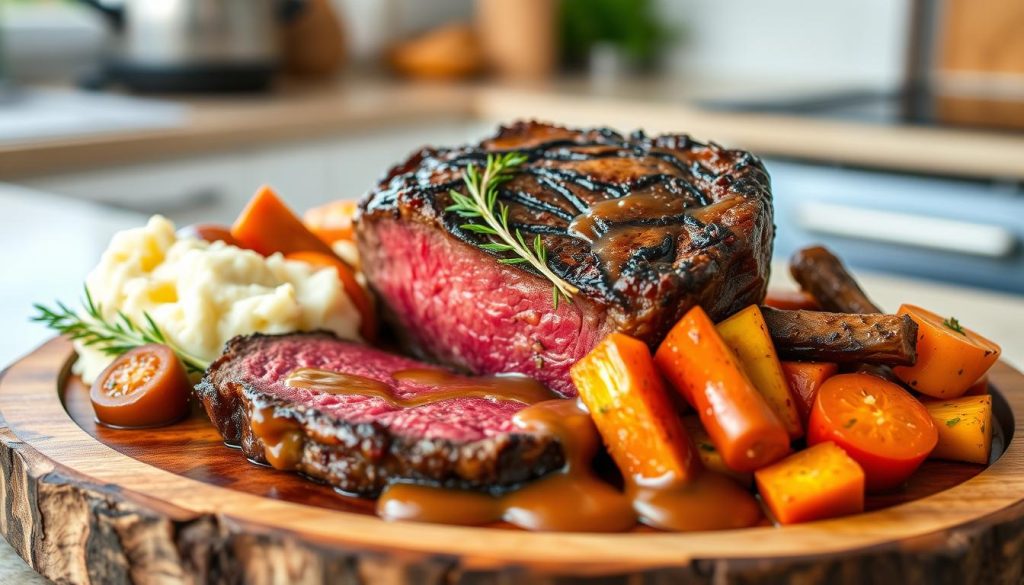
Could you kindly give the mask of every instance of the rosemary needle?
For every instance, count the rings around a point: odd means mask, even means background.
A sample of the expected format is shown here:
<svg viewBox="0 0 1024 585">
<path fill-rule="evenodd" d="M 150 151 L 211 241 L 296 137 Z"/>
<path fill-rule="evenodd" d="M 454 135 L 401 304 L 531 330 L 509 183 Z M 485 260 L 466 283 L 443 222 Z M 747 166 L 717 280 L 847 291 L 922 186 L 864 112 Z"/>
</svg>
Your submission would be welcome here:
<svg viewBox="0 0 1024 585">
<path fill-rule="evenodd" d="M 190 353 L 168 340 L 149 314 L 143 313 L 145 323 L 140 326 L 122 312 L 118 312 L 116 318 L 111 321 L 103 316 L 101 306 L 95 303 L 87 287 L 84 287 L 85 296 L 83 304 L 88 319 L 84 319 L 77 313 L 58 301 L 56 310 L 40 304 L 33 305 L 39 313 L 32 317 L 32 321 L 38 322 L 87 346 L 94 347 L 105 354 L 113 356 L 120 355 L 135 347 L 151 343 L 165 345 L 174 351 L 190 373 L 205 371 L 210 363 Z"/>
<path fill-rule="evenodd" d="M 529 264 L 553 284 L 552 295 L 553 305 L 556 310 L 561 298 L 571 299 L 578 289 L 553 272 L 547 265 L 547 250 L 539 234 L 528 244 L 519 229 L 512 230 L 509 226 L 509 207 L 498 200 L 499 186 L 512 178 L 512 172 L 528 160 L 525 155 L 515 152 L 493 155 L 488 155 L 486 165 L 481 174 L 475 165 L 468 165 L 464 177 L 468 196 L 453 189 L 448 192 L 454 203 L 445 209 L 471 221 L 460 226 L 464 230 L 490 237 L 490 242 L 480 245 L 482 249 L 498 253 L 509 252 L 513 256 L 497 260 L 503 264 Z"/>
</svg>

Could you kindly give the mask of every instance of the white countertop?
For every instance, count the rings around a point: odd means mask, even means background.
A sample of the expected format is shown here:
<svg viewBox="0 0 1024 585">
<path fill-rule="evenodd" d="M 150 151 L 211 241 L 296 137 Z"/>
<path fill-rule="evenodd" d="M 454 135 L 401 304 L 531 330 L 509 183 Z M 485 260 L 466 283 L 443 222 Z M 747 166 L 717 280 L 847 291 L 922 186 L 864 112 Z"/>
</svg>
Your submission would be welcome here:
<svg viewBox="0 0 1024 585">
<path fill-rule="evenodd" d="M 44 328 L 28 321 L 34 302 L 52 303 L 54 298 L 77 303 L 84 277 L 116 230 L 143 224 L 146 218 L 80 201 L 64 199 L 0 183 L 0 266 L 0 326 L 0 367 L 7 365 L 52 335 Z M 961 322 L 1001 344 L 1005 360 L 1019 369 L 1024 369 L 1024 296 L 996 293 L 891 276 L 858 273 L 863 289 L 882 307 L 893 310 L 905 301 L 918 304 L 943 314 L 955 315 Z M 0 543 L 0 583 L 46 583 L 26 567 L 4 541 Z M 784 265 L 778 263 L 774 270 L 772 288 L 793 287 Z"/>
</svg>

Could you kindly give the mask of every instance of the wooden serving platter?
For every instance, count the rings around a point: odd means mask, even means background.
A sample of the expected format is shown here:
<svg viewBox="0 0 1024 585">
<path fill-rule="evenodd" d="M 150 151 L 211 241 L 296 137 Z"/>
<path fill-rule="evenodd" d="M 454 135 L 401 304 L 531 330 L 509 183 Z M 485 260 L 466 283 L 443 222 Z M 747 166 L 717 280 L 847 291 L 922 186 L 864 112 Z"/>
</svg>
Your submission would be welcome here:
<svg viewBox="0 0 1024 585">
<path fill-rule="evenodd" d="M 58 337 L 12 366 L 0 377 L 0 498 L 3 502 L 0 531 L 30 566 L 54 581 L 70 583 L 441 583 L 748 583 L 797 582 L 860 583 L 1020 583 L 1024 577 L 1024 442 L 1016 439 L 1024 422 L 1024 376 L 1001 362 L 993 369 L 994 403 L 1006 450 L 989 468 L 929 461 L 905 490 L 869 501 L 870 512 L 852 517 L 782 528 L 768 526 L 741 530 L 678 534 L 641 530 L 625 534 L 532 533 L 498 527 L 475 528 L 385 522 L 372 515 L 371 503 L 344 497 L 293 475 L 251 465 L 237 451 L 227 448 L 201 413 L 170 428 L 115 431 L 94 425 L 85 387 L 68 373 L 73 354 L 69 341 Z"/>
</svg>

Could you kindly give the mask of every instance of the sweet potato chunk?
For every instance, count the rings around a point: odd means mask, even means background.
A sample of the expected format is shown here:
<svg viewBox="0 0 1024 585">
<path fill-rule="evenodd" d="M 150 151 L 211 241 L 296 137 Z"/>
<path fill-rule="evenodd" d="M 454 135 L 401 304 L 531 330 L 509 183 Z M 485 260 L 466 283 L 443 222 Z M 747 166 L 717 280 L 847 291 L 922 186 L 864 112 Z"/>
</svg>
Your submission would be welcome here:
<svg viewBox="0 0 1024 585">
<path fill-rule="evenodd" d="M 864 508 L 865 476 L 859 465 L 834 443 L 824 442 L 794 454 L 779 462 L 754 472 L 759 494 L 780 524 L 790 524 L 860 513 Z"/>
<path fill-rule="evenodd" d="M 992 409 L 991 394 L 928 402 L 924 405 L 935 422 L 938 433 L 938 443 L 928 457 L 932 458 L 981 464 L 987 464 L 990 458 L 992 441 Z"/>
</svg>

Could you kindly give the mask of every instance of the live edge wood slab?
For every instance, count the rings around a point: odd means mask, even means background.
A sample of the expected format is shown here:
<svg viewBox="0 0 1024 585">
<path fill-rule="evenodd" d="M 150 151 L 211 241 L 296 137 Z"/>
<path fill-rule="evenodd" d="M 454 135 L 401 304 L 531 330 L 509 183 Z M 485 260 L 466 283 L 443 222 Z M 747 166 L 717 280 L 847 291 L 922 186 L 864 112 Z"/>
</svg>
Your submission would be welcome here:
<svg viewBox="0 0 1024 585">
<path fill-rule="evenodd" d="M 1024 375 L 1001 363 L 992 372 L 997 415 L 1007 443 L 1004 454 L 988 468 L 932 462 L 904 492 L 869 501 L 873 511 L 853 517 L 782 528 L 764 527 L 735 531 L 677 534 L 642 531 L 626 534 L 531 533 L 514 530 L 384 522 L 367 513 L 367 504 L 347 499 L 297 477 L 248 464 L 239 453 L 223 446 L 209 424 L 198 415 L 172 427 L 147 431 L 116 431 L 92 425 L 84 388 L 67 374 L 72 354 L 70 343 L 58 337 L 11 367 L 0 378 L 0 501 L 0 531 L 34 570 L 59 583 L 357 583 L 364 584 L 549 583 L 987 583 L 1020 583 L 1024 577 L 1024 442 L 1017 440 L 1024 422 Z"/>
</svg>

